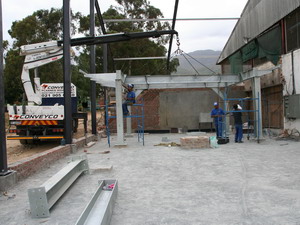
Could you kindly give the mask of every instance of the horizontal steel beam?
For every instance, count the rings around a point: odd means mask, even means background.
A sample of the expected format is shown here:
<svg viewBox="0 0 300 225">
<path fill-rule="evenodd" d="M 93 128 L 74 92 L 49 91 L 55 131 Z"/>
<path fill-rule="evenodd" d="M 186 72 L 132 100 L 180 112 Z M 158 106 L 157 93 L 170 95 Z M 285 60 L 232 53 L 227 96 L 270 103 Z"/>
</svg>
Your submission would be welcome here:
<svg viewBox="0 0 300 225">
<path fill-rule="evenodd" d="M 263 76 L 270 73 L 274 70 L 280 68 L 277 66 L 267 70 L 260 70 L 254 69 L 250 71 L 236 75 L 228 74 L 230 75 L 156 75 L 134 76 L 126 76 L 124 83 L 127 84 L 134 84 L 136 90 L 155 89 L 185 88 L 218 88 L 225 87 L 237 84 L 255 77 Z M 115 72 L 108 74 L 85 74 L 85 76 L 98 83 L 104 86 L 114 87 Z"/>
<path fill-rule="evenodd" d="M 155 31 L 140 32 L 124 33 L 120 33 L 101 35 L 103 36 L 85 37 L 75 38 L 70 41 L 71 46 L 88 45 L 105 44 L 117 42 L 126 41 L 134 39 L 147 38 L 157 38 L 163 35 L 176 34 L 177 34 L 177 31 L 173 30 L 164 30 L 158 31 L 159 30 Z M 59 39 L 58 44 L 58 45 L 62 45 L 64 41 L 60 40 Z"/>
<path fill-rule="evenodd" d="M 135 89 L 157 89 L 178 88 L 202 88 L 223 87 L 228 86 L 239 82 L 239 77 L 236 75 L 202 75 L 198 76 L 194 75 L 156 75 L 152 76 L 127 76 L 124 83 L 128 84 L 131 83 L 135 85 Z"/>
<path fill-rule="evenodd" d="M 101 180 L 98 187 L 96 191 L 79 218 L 76 223 L 76 225 L 109 225 L 111 218 L 113 209 L 117 196 L 118 188 L 118 184 L 117 180 Z"/>
<path fill-rule="evenodd" d="M 28 189 L 28 193 L 31 212 L 31 216 L 34 218 L 41 218 L 50 216 L 50 209 L 65 192 L 82 173 L 89 170 L 88 163 L 85 155 L 78 157 L 73 157 L 71 162 L 48 180 L 38 188 L 34 188 Z"/>
</svg>

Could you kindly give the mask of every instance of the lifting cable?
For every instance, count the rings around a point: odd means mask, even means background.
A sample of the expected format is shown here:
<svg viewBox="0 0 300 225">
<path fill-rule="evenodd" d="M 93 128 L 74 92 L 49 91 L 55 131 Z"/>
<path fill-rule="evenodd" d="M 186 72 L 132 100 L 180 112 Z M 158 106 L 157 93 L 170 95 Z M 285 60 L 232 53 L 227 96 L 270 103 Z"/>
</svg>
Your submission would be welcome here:
<svg viewBox="0 0 300 225">
<path fill-rule="evenodd" d="M 184 51 L 180 49 L 180 45 L 179 36 L 177 35 L 176 34 L 177 38 L 176 37 L 177 44 L 176 42 L 177 46 L 177 51 L 176 49 L 174 53 L 177 55 L 179 55 L 183 56 L 186 60 L 196 72 L 199 76 L 200 75 L 198 71 L 196 69 L 188 59 L 186 56 L 186 55 L 190 57 L 190 58 L 194 60 L 201 65 L 213 73 L 213 74 L 218 75 L 220 75 L 202 63 L 198 60 L 193 57 L 189 54 L 184 52 Z"/>
</svg>

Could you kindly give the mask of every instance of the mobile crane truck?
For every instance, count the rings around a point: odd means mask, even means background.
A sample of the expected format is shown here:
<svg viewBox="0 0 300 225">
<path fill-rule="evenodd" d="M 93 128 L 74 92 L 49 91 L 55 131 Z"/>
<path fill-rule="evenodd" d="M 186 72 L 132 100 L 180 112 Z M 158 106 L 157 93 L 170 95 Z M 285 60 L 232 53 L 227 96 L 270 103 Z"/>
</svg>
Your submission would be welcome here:
<svg viewBox="0 0 300 225">
<path fill-rule="evenodd" d="M 20 54 L 25 56 L 21 78 L 29 105 L 15 106 L 8 105 L 9 119 L 10 128 L 8 133 L 15 133 L 15 136 L 7 136 L 7 140 L 19 140 L 23 144 L 31 143 L 35 140 L 50 139 L 63 139 L 64 125 L 64 111 L 63 84 L 49 84 L 45 83 L 41 85 L 39 76 L 35 76 L 34 81 L 34 89 L 32 85 L 29 74 L 29 70 L 58 60 L 63 57 L 63 41 L 60 40 L 21 46 Z M 143 38 L 156 38 L 163 35 L 178 34 L 175 30 L 163 30 L 161 31 L 154 31 L 110 34 L 104 35 L 71 39 L 71 46 L 88 45 L 105 44 Z M 81 113 L 77 113 L 77 108 L 76 87 L 72 85 L 72 94 L 73 121 L 74 119 L 73 131 L 76 131 L 79 118 L 84 119 L 85 133 L 86 131 L 86 124 L 87 118 L 86 114 Z"/>
<path fill-rule="evenodd" d="M 23 144 L 32 144 L 35 140 L 52 139 L 63 139 L 64 127 L 64 108 L 63 83 L 40 83 L 40 79 L 35 72 L 33 87 L 28 70 L 34 69 L 49 63 L 57 61 L 63 57 L 63 50 L 62 46 L 58 46 L 57 41 L 46 42 L 21 46 L 20 50 L 20 54 L 25 56 L 21 77 L 22 82 L 28 101 L 28 105 L 20 105 L 22 106 L 10 105 L 7 106 L 9 117 L 9 127 L 8 132 L 16 134 L 13 136 L 7 136 L 7 140 L 19 140 Z M 77 105 L 76 86 L 71 83 L 72 112 L 73 114 L 73 131 L 76 132 L 78 124 L 78 118 L 84 119 L 85 131 L 86 133 L 86 123 L 87 117 L 86 113 L 77 113 Z"/>
</svg>

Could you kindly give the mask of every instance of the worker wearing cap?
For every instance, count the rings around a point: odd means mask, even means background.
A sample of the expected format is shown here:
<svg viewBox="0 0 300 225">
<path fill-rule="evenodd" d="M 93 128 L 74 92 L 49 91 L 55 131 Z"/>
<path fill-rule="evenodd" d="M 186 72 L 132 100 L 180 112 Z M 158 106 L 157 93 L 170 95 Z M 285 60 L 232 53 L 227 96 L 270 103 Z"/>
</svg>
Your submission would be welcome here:
<svg viewBox="0 0 300 225">
<path fill-rule="evenodd" d="M 237 105 L 239 104 L 234 104 L 233 106 L 233 110 L 232 115 L 234 118 L 235 132 L 236 130 L 235 137 L 235 143 L 243 143 L 242 139 L 243 137 L 243 126 L 242 117 L 241 106 Z"/>
<path fill-rule="evenodd" d="M 219 109 L 219 105 L 218 102 L 214 102 L 214 108 L 211 112 L 211 116 L 214 120 L 215 130 L 216 128 L 216 134 L 217 138 L 222 137 L 222 126 L 223 118 L 222 118 L 225 114 L 223 110 L 220 107 Z"/>
<path fill-rule="evenodd" d="M 133 90 L 134 86 L 133 84 L 129 84 L 126 86 L 124 85 L 122 86 L 126 88 L 128 92 L 126 96 L 125 100 L 122 105 L 123 113 L 124 117 L 125 116 L 129 115 L 128 104 L 134 104 L 135 102 L 135 92 Z"/>
</svg>

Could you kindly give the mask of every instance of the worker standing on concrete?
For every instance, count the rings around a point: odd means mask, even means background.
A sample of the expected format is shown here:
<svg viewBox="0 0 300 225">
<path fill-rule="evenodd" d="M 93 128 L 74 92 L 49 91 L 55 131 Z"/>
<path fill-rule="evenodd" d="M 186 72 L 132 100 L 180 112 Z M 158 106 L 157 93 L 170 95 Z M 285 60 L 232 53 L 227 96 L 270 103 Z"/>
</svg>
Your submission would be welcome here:
<svg viewBox="0 0 300 225">
<path fill-rule="evenodd" d="M 219 107 L 218 101 L 214 103 L 214 108 L 211 112 L 211 117 L 214 119 L 214 123 L 216 131 L 216 136 L 217 138 L 221 138 L 222 137 L 223 123 L 222 125 L 223 121 L 223 116 L 225 115 L 224 111 L 220 108 Z"/>
<path fill-rule="evenodd" d="M 123 87 L 127 89 L 128 92 L 126 96 L 125 100 L 122 105 L 123 113 L 124 117 L 125 116 L 129 115 L 128 104 L 132 105 L 133 104 L 135 103 L 135 92 L 133 91 L 134 85 L 132 84 L 128 84 L 127 86 L 123 85 Z"/>
<path fill-rule="evenodd" d="M 238 104 L 234 104 L 233 107 L 233 111 L 232 115 L 234 118 L 235 132 L 236 130 L 235 137 L 235 143 L 243 143 L 242 139 L 243 137 L 243 129 L 242 114 L 241 110 Z"/>
</svg>

